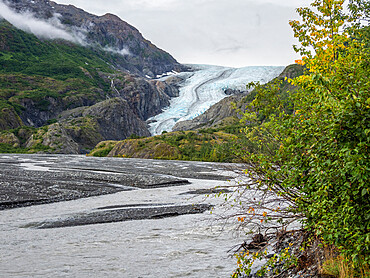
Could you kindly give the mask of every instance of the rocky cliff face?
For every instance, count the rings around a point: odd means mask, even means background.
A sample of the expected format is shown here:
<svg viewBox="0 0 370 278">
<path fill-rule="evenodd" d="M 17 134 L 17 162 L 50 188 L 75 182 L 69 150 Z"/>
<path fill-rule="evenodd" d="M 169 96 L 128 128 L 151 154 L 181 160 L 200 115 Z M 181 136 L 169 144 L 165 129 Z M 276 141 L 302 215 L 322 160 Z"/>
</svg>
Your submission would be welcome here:
<svg viewBox="0 0 370 278">
<path fill-rule="evenodd" d="M 149 41 L 145 39 L 138 30 L 113 14 L 106 14 L 102 16 L 98 16 L 90 14 L 72 5 L 61 5 L 52 1 L 44 0 L 36 0 L 32 1 L 26 0 L 9 0 L 7 2 L 11 8 L 18 12 L 31 12 L 41 19 L 49 19 L 56 15 L 60 21 L 65 27 L 66 30 L 78 32 L 86 44 L 95 47 L 99 46 L 113 52 L 120 53 L 123 55 L 116 55 L 109 61 L 120 69 L 128 70 L 133 73 L 155 77 L 156 75 L 175 70 L 180 71 L 186 68 L 181 65 L 168 53 L 158 48 Z"/>
<path fill-rule="evenodd" d="M 121 98 L 114 98 L 99 103 L 90 107 L 83 107 L 64 112 L 60 121 L 62 125 L 70 136 L 76 142 L 84 149 L 92 149 L 98 142 L 105 140 L 119 140 L 122 138 L 126 138 L 134 134 L 138 136 L 150 136 L 146 123 L 139 118 L 130 108 L 127 102 Z"/>
<path fill-rule="evenodd" d="M 122 76 L 122 75 L 116 76 L 112 75 L 107 77 L 110 81 L 113 96 L 121 97 L 127 101 L 129 106 L 140 119 L 145 120 L 161 112 L 163 107 L 168 106 L 171 98 L 179 95 L 179 91 L 177 87 L 166 82 L 167 81 L 151 80 L 143 78 L 137 78 L 131 75 Z"/>
<path fill-rule="evenodd" d="M 76 107 L 93 105 L 99 101 L 99 99 L 94 99 L 87 96 L 79 96 L 74 98 L 72 102 L 69 98 L 63 99 L 55 97 L 45 97 L 41 106 L 39 101 L 29 98 L 25 98 L 19 99 L 18 104 L 22 106 L 25 109 L 20 113 L 20 117 L 25 125 L 36 127 L 40 127 L 46 125 L 50 120 L 58 118 L 58 116 L 64 111 Z"/>
<path fill-rule="evenodd" d="M 125 100 L 121 98 L 113 98 L 96 104 L 89 107 L 79 107 L 62 113 L 58 123 L 53 124 L 41 129 L 27 140 L 25 147 L 33 149 L 38 144 L 48 147 L 47 151 L 55 153 L 66 153 L 75 154 L 87 152 L 103 140 L 119 140 L 122 138 L 126 138 L 133 134 L 140 136 L 151 136 L 146 126 L 146 123 L 137 117 L 132 111 Z M 10 138 L 10 134 L 5 139 Z"/>
<path fill-rule="evenodd" d="M 14 110 L 11 106 L 11 108 L 6 107 L 6 108 L 1 109 L 0 114 L 0 132 L 1 130 L 14 129 L 19 127 L 22 125 L 22 121 L 19 116 Z"/>
<path fill-rule="evenodd" d="M 237 103 L 241 101 L 245 96 L 245 94 L 239 94 L 225 98 L 212 106 L 204 113 L 200 115 L 192 120 L 183 121 L 179 122 L 174 126 L 173 131 L 180 131 L 193 130 L 197 129 L 204 128 L 216 127 L 222 125 L 228 118 L 237 117 L 237 112 L 232 107 L 231 103 Z"/>
<path fill-rule="evenodd" d="M 87 84 L 84 92 L 78 92 L 79 88 L 72 85 L 67 82 L 61 82 L 49 78 L 22 76 L 22 80 L 35 84 L 40 89 L 49 90 L 53 90 L 53 86 L 60 83 L 61 87 L 56 90 L 55 94 L 45 95 L 42 99 L 33 97 L 32 95 L 22 96 L 17 96 L 14 100 L 22 109 L 18 116 L 14 109 L 5 109 L 0 120 L 0 130 L 10 129 L 19 127 L 23 123 L 28 126 L 39 127 L 43 126 L 51 120 L 56 119 L 65 111 L 80 107 L 88 107 L 110 98 L 121 98 L 126 102 L 125 113 L 134 114 L 143 121 L 161 112 L 162 108 L 168 106 L 170 98 L 178 95 L 179 91 L 176 86 L 170 84 L 164 81 L 152 80 L 127 74 L 120 72 L 114 74 L 100 73 L 101 78 L 105 80 L 106 84 L 110 84 L 110 88 L 105 91 L 99 88 L 91 87 Z M 12 82 L 21 82 L 19 77 L 15 78 L 9 74 L 6 79 Z M 147 126 L 140 126 L 146 130 Z M 114 106 L 109 109 L 113 110 Z"/>
<path fill-rule="evenodd" d="M 56 123 L 51 125 L 46 128 L 40 129 L 35 133 L 30 136 L 24 145 L 24 147 L 35 150 L 35 151 L 39 148 L 38 152 L 42 152 L 64 154 L 76 154 L 80 153 L 80 148 L 78 144 L 71 138 L 64 127 L 58 123 Z"/>
</svg>

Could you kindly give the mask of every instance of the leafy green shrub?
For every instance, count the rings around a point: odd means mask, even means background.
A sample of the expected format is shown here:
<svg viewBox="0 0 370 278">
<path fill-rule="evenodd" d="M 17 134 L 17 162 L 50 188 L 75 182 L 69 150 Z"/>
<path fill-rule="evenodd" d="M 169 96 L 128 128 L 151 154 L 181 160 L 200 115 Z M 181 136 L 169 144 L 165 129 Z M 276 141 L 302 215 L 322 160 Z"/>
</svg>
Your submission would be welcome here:
<svg viewBox="0 0 370 278">
<path fill-rule="evenodd" d="M 285 210 L 285 217 L 294 212 L 294 217 L 301 220 L 305 228 L 315 232 L 327 244 L 335 246 L 354 267 L 359 269 L 370 264 L 370 97 L 369 77 L 370 73 L 370 49 L 366 46 L 370 39 L 359 32 L 360 25 L 345 29 L 362 13 L 358 11 L 352 15 L 344 15 L 343 10 L 343 1 L 314 0 L 312 4 L 319 13 L 307 8 L 298 9 L 299 14 L 303 17 L 304 22 L 292 21 L 291 24 L 302 45 L 297 51 L 306 56 L 300 63 L 304 63 L 307 69 L 306 74 L 289 81 L 292 85 L 299 86 L 299 90 L 286 96 L 279 94 L 278 85 L 257 86 L 255 98 L 247 107 L 243 120 L 250 125 L 246 129 L 246 138 L 254 144 L 254 153 L 245 148 L 243 156 L 246 163 L 246 174 L 252 181 L 248 186 L 268 192 L 274 192 L 278 198 L 284 198 L 289 205 Z M 263 223 L 269 215 L 264 213 L 260 218 Z M 315 51 L 312 55 L 307 45 L 313 46 Z M 275 208 L 274 212 L 282 212 L 282 208 Z"/>
<path fill-rule="evenodd" d="M 139 136 L 135 134 L 131 134 L 128 138 L 129 139 L 136 139 L 145 138 L 145 136 Z"/>
<path fill-rule="evenodd" d="M 106 149 L 102 149 L 100 150 L 94 151 L 93 156 L 98 157 L 106 157 L 112 149 L 113 148 L 104 148 Z"/>
<path fill-rule="evenodd" d="M 55 119 L 49 119 L 46 123 L 46 125 L 50 125 L 58 122 L 57 119 L 53 118 Z"/>
<path fill-rule="evenodd" d="M 4 143 L 0 143 L 0 153 L 27 153 L 29 149 L 17 147 L 13 147 L 12 145 Z"/>
</svg>

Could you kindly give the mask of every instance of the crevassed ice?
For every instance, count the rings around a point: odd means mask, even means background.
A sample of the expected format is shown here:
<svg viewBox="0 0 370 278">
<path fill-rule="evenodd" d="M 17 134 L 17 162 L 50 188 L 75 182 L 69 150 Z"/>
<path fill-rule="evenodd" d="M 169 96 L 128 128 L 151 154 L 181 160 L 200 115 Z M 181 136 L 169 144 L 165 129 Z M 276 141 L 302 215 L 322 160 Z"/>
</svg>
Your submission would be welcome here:
<svg viewBox="0 0 370 278">
<path fill-rule="evenodd" d="M 252 66 L 240 68 L 234 68 L 206 65 L 189 65 L 196 71 L 191 73 L 180 73 L 176 74 L 186 79 L 180 87 L 180 92 L 179 97 L 173 98 L 170 102 L 170 106 L 164 109 L 162 113 L 149 119 L 150 123 L 150 131 L 152 135 L 156 135 L 160 134 L 164 131 L 171 131 L 175 124 L 180 121 L 190 120 L 202 114 L 214 104 L 226 97 L 225 92 L 226 89 L 234 89 L 245 90 L 245 85 L 252 81 L 257 82 L 266 83 L 279 75 L 284 70 L 284 66 Z"/>
</svg>

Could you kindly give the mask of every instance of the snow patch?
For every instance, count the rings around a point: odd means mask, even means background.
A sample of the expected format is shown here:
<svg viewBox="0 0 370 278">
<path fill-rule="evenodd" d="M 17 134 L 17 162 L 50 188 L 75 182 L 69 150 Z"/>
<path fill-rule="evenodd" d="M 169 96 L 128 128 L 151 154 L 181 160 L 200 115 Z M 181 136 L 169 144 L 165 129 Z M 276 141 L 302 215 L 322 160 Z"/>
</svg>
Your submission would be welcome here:
<svg viewBox="0 0 370 278">
<path fill-rule="evenodd" d="M 161 74 L 156 76 L 157 79 L 164 78 L 162 77 L 167 77 L 169 76 L 178 74 L 179 73 L 173 70 L 172 71 Z"/>
</svg>

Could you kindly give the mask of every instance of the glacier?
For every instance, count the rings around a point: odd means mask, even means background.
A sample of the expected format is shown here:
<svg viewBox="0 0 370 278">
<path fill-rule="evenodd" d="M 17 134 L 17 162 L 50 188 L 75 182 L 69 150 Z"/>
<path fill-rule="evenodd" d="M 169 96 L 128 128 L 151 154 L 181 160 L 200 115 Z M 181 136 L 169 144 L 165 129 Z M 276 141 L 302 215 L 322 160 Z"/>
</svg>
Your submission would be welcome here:
<svg viewBox="0 0 370 278">
<path fill-rule="evenodd" d="M 194 72 L 190 72 L 172 73 L 184 80 L 180 85 L 179 96 L 170 100 L 170 104 L 167 108 L 163 109 L 163 112 L 149 119 L 148 120 L 150 128 L 149 129 L 152 135 L 158 135 L 165 131 L 171 131 L 175 124 L 180 121 L 189 120 L 193 119 L 203 113 L 213 105 L 226 97 L 225 90 L 230 89 L 245 91 L 247 83 L 254 82 L 267 83 L 280 74 L 284 70 L 285 66 L 251 66 L 240 68 L 236 68 L 208 65 L 188 65 Z M 159 78 L 159 80 L 165 80 L 169 76 Z"/>
</svg>

